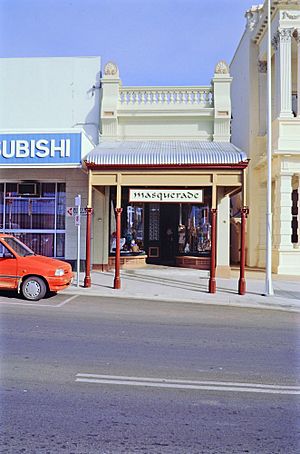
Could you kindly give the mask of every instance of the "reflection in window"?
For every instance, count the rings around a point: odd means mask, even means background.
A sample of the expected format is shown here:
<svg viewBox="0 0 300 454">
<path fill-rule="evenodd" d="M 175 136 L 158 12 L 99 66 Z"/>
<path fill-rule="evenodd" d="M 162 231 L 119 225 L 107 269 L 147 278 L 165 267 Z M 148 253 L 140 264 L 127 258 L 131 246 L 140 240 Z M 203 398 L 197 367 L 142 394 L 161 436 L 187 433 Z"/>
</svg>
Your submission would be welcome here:
<svg viewBox="0 0 300 454">
<path fill-rule="evenodd" d="M 188 204 L 182 206 L 182 210 L 180 222 L 178 229 L 178 249 L 179 253 L 187 255 L 205 255 L 210 253 L 211 247 L 211 226 L 209 220 L 209 206 L 194 205 Z"/>
<path fill-rule="evenodd" d="M 125 240 L 122 249 L 125 253 L 141 253 L 144 248 L 144 208 L 143 204 L 135 204 L 133 205 L 127 205 L 126 210 L 126 219 L 125 228 L 122 235 Z"/>
<path fill-rule="evenodd" d="M 299 194 L 297 189 L 296 189 L 292 191 L 292 225 L 291 223 L 292 231 L 291 240 L 293 244 L 297 244 L 299 240 L 298 233 L 298 206 L 299 202 L 298 197 L 299 199 Z"/>
<path fill-rule="evenodd" d="M 0 184 L 0 230 L 3 229 L 4 221 L 4 184 Z"/>
<path fill-rule="evenodd" d="M 66 201 L 66 191 L 65 184 L 63 183 L 58 183 L 57 186 L 57 196 L 56 217 L 56 221 L 57 223 L 56 228 L 59 229 L 65 229 L 65 221 Z"/>
<path fill-rule="evenodd" d="M 35 186 L 37 189 L 35 195 L 31 194 L 26 194 L 19 190 L 20 186 L 18 183 L 8 183 L 0 184 L 0 229 L 7 233 L 11 233 L 18 237 L 22 240 L 38 254 L 49 256 L 64 257 L 65 249 L 65 235 L 66 187 L 65 183 L 43 183 L 35 182 Z"/>
<path fill-rule="evenodd" d="M 47 230 L 55 228 L 55 199 L 29 198 L 30 197 L 19 198 L 14 198 L 10 197 L 6 199 L 6 216 L 5 229 L 45 229 Z"/>
<path fill-rule="evenodd" d="M 42 255 L 50 257 L 54 257 L 54 234 L 27 233 L 16 233 L 15 236 L 19 239 L 38 255 Z"/>
<path fill-rule="evenodd" d="M 133 205 L 128 205 L 123 208 L 122 219 L 122 228 L 123 226 L 120 242 L 121 254 L 140 254 L 144 253 L 144 204 L 135 204 Z M 116 247 L 116 225 L 114 211 L 114 205 L 111 200 L 111 220 L 110 253 L 115 253 Z"/>
</svg>

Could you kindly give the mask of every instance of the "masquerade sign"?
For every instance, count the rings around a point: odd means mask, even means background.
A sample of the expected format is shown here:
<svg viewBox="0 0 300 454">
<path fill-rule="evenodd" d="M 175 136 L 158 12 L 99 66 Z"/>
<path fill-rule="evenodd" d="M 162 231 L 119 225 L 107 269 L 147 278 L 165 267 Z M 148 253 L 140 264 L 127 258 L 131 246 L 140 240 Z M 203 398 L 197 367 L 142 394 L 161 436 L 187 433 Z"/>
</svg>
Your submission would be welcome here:
<svg viewBox="0 0 300 454">
<path fill-rule="evenodd" d="M 203 203 L 203 189 L 129 189 L 129 202 L 144 202 L 167 203 Z"/>
</svg>

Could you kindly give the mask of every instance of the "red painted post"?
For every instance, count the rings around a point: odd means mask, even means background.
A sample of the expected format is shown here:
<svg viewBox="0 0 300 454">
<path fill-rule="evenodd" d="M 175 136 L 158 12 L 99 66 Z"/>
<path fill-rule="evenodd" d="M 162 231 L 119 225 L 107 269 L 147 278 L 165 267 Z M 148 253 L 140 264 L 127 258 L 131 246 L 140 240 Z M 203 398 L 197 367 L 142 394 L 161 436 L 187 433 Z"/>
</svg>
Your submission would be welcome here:
<svg viewBox="0 0 300 454">
<path fill-rule="evenodd" d="M 115 262 L 115 270 L 114 285 L 114 289 L 120 289 L 121 287 L 120 272 L 120 246 L 121 226 L 121 218 L 122 208 L 117 208 L 115 209 L 116 213 L 116 241 Z"/>
<path fill-rule="evenodd" d="M 92 213 L 93 209 L 87 207 L 86 210 L 87 210 L 86 229 L 86 263 L 85 270 L 84 287 L 86 288 L 91 287 L 91 274 L 90 276 L 91 268 L 91 223 Z"/>
<path fill-rule="evenodd" d="M 216 222 L 217 210 L 215 209 L 211 209 L 212 220 L 211 221 L 211 257 L 210 270 L 209 289 L 209 293 L 216 293 L 216 280 L 215 276 L 216 274 Z"/>
<path fill-rule="evenodd" d="M 248 207 L 243 207 L 241 210 L 241 234 L 240 255 L 240 274 L 238 286 L 238 293 L 243 296 L 246 292 L 245 268 L 245 256 L 246 234 L 246 219 L 249 212 L 249 211 Z"/>
</svg>

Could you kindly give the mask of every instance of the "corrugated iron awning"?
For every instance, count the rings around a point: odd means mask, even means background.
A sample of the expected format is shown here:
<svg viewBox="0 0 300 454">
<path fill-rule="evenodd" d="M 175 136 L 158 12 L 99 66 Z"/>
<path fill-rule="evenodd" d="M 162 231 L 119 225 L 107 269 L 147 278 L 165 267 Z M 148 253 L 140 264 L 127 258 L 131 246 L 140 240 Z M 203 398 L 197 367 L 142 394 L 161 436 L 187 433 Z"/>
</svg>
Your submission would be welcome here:
<svg viewBox="0 0 300 454">
<path fill-rule="evenodd" d="M 211 165 L 215 166 L 222 165 L 246 164 L 248 160 L 246 153 L 230 143 L 220 142 L 188 141 L 112 141 L 110 142 L 103 142 L 98 145 L 86 156 L 85 161 L 88 166 L 109 166 L 113 167 L 126 166 L 178 166 Z"/>
</svg>

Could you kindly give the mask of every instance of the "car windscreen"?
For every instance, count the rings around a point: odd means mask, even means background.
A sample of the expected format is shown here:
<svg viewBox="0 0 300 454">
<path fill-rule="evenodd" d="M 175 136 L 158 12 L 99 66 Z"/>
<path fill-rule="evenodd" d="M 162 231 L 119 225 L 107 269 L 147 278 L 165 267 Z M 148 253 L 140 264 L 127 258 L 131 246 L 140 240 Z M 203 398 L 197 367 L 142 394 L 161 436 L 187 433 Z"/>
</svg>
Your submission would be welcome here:
<svg viewBox="0 0 300 454">
<path fill-rule="evenodd" d="M 3 238 L 3 241 L 13 249 L 18 255 L 23 257 L 28 256 L 35 255 L 35 253 L 28 247 L 17 239 L 12 237 L 8 237 L 10 238 Z"/>
</svg>

